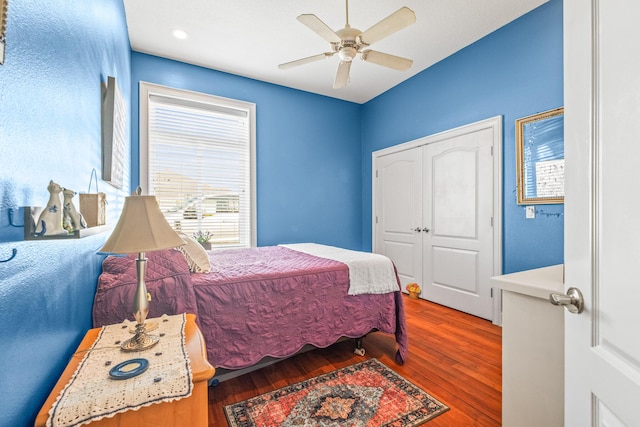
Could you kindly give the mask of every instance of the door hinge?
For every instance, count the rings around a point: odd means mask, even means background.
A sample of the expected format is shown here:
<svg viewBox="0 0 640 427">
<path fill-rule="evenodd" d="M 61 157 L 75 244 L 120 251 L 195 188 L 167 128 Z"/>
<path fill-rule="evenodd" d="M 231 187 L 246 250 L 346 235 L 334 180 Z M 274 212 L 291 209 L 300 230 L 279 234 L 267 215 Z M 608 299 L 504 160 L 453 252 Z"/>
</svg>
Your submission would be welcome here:
<svg viewBox="0 0 640 427">
<path fill-rule="evenodd" d="M 375 177 L 378 178 L 378 170 L 376 170 Z"/>
<path fill-rule="evenodd" d="M 375 223 L 378 224 L 378 218 L 376 215 L 375 219 Z"/>
<path fill-rule="evenodd" d="M 495 218 L 491 217 L 490 222 L 490 226 L 493 227 L 494 225 L 494 219 Z"/>
<path fill-rule="evenodd" d="M 490 291 L 490 297 L 493 298 L 493 288 L 491 288 Z"/>
<path fill-rule="evenodd" d="M 490 152 L 492 157 L 494 154 L 494 147 L 492 146 Z"/>
</svg>

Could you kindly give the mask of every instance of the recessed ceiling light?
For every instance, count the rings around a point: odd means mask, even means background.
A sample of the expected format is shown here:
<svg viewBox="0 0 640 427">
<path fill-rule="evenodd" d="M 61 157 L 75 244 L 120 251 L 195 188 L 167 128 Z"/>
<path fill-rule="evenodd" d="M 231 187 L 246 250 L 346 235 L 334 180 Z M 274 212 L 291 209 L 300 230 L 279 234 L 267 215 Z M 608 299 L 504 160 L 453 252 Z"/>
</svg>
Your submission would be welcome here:
<svg viewBox="0 0 640 427">
<path fill-rule="evenodd" d="M 171 32 L 172 34 L 175 38 L 183 40 L 188 38 L 188 34 L 184 31 L 179 29 L 173 29 Z"/>
</svg>

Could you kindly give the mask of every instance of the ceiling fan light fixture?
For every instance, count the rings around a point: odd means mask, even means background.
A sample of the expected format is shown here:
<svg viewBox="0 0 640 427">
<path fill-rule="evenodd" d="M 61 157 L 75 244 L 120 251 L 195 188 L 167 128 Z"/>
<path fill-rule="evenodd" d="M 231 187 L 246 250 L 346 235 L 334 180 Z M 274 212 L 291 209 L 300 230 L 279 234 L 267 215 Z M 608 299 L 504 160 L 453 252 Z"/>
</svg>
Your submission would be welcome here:
<svg viewBox="0 0 640 427">
<path fill-rule="evenodd" d="M 341 61 L 345 61 L 349 62 L 353 60 L 353 59 L 356 55 L 358 51 L 353 47 L 344 47 L 339 50 L 338 55 L 341 60 Z"/>
</svg>

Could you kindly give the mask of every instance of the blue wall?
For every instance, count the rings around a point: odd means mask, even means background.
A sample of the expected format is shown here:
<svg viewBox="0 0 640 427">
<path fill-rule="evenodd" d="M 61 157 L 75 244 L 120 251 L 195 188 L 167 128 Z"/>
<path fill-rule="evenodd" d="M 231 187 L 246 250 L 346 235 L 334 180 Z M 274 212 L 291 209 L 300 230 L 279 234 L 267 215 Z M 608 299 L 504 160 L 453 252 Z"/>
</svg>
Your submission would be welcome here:
<svg viewBox="0 0 640 427">
<path fill-rule="evenodd" d="M 11 0 L 9 6 L 5 63 L 0 69 L 0 260 L 8 258 L 13 248 L 17 249 L 16 259 L 0 265 L 0 415 L 0 426 L 32 426 L 36 415 L 75 348 L 91 324 L 91 307 L 102 258 L 95 253 L 107 236 L 101 235 L 78 240 L 22 242 L 23 229 L 9 225 L 9 212 L 23 206 L 45 206 L 49 195 L 46 188 L 51 179 L 65 187 L 80 191 L 87 191 L 91 169 L 101 170 L 100 101 L 100 84 L 110 75 L 116 77 L 128 104 L 130 97 L 130 51 L 122 0 Z M 100 190 L 106 192 L 109 203 L 108 222 L 115 223 L 119 202 L 128 191 L 128 174 L 126 187 L 119 191 L 100 180 Z M 14 214 L 14 225 L 22 224 L 22 210 Z"/>
<path fill-rule="evenodd" d="M 126 187 L 118 191 L 100 180 L 100 190 L 108 193 L 108 223 L 114 224 L 129 186 L 138 184 L 138 81 L 145 81 L 254 102 L 257 106 L 258 245 L 269 245 L 284 242 L 312 241 L 363 250 L 371 247 L 371 152 L 376 150 L 497 115 L 504 116 L 504 271 L 508 272 L 562 262 L 562 205 L 538 206 L 545 213 L 534 220 L 524 220 L 524 209 L 515 204 L 515 119 L 562 105 L 562 0 L 552 1 L 366 104 L 354 104 L 130 51 L 122 0 L 10 0 L 6 60 L 0 72 L 0 260 L 10 257 L 13 248 L 19 250 L 15 260 L 0 264 L 0 367 L 0 426 L 30 425 L 80 339 L 91 325 L 91 305 L 102 258 L 95 253 L 106 238 L 105 234 L 72 241 L 22 242 L 22 229 L 9 224 L 9 213 L 21 206 L 44 206 L 48 197 L 46 186 L 50 179 L 78 191 L 86 191 L 92 168 L 100 171 L 100 84 L 110 75 L 115 76 L 126 101 L 131 103 L 131 162 L 126 159 Z M 22 222 L 19 210 L 14 217 L 14 225 Z"/>
<path fill-rule="evenodd" d="M 536 219 L 525 219 L 524 206 L 517 206 L 515 154 L 515 119 L 562 106 L 563 98 L 562 0 L 552 0 L 535 10 L 433 66 L 364 105 L 362 112 L 362 135 L 363 203 L 362 208 L 363 248 L 371 249 L 371 155 L 374 151 L 498 115 L 503 116 L 503 271 L 507 273 L 561 263 L 563 262 L 563 205 L 538 205 Z"/>
<path fill-rule="evenodd" d="M 139 130 L 137 126 L 139 109 L 139 82 L 143 81 L 255 103 L 257 120 L 257 211 L 258 242 L 259 246 L 309 241 L 356 249 L 361 248 L 362 234 L 360 204 L 362 187 L 360 134 L 360 105 L 279 86 L 140 53 L 132 53 L 133 130 L 132 135 L 132 189 L 139 182 L 138 151 Z"/>
</svg>

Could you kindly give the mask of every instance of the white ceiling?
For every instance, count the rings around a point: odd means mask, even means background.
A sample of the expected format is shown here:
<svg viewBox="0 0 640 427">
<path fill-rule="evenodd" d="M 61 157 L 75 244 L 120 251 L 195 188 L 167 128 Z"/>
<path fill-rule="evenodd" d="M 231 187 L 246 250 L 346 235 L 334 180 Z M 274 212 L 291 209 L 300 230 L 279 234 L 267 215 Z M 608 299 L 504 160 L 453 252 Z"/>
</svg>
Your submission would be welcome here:
<svg viewBox="0 0 640 427">
<path fill-rule="evenodd" d="M 234 74 L 358 103 L 364 103 L 549 0 L 350 0 L 349 5 L 349 24 L 363 31 L 405 5 L 416 13 L 416 23 L 372 45 L 372 49 L 415 60 L 412 68 L 405 72 L 389 69 L 356 59 L 351 69 L 350 83 L 343 89 L 332 89 L 339 60 L 336 55 L 328 59 L 287 70 L 277 69 L 278 64 L 329 51 L 329 43 L 296 20 L 299 14 L 314 14 L 335 31 L 345 26 L 345 0 L 180 0 L 124 0 L 130 40 L 133 51 L 143 52 Z M 190 35 L 186 40 L 178 40 L 171 35 L 172 29 L 182 29 Z"/>
</svg>

